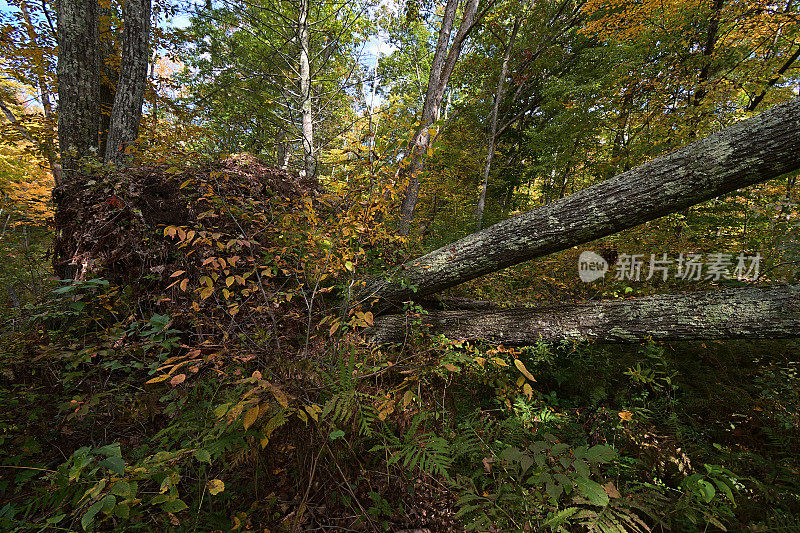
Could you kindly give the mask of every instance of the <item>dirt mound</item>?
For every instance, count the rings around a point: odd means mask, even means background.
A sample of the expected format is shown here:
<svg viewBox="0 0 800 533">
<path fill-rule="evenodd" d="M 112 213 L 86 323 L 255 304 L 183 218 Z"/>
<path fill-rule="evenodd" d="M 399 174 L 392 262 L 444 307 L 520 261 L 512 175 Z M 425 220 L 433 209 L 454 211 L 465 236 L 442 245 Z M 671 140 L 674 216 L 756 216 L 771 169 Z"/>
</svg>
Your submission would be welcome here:
<svg viewBox="0 0 800 533">
<path fill-rule="evenodd" d="M 180 169 L 163 165 L 135 167 L 108 173 L 83 176 L 79 185 L 61 187 L 54 192 L 58 208 L 54 223 L 58 231 L 54 246 L 54 269 L 63 278 L 84 279 L 88 276 L 104 278 L 116 283 L 154 284 L 174 261 L 175 247 L 164 238 L 164 228 L 172 226 L 212 231 L 216 234 L 242 235 L 253 224 L 245 217 L 240 220 L 233 214 L 262 209 L 271 212 L 288 210 L 300 197 L 317 194 L 314 184 L 286 171 L 265 165 L 252 155 L 240 154 L 215 163 L 196 168 Z"/>
</svg>

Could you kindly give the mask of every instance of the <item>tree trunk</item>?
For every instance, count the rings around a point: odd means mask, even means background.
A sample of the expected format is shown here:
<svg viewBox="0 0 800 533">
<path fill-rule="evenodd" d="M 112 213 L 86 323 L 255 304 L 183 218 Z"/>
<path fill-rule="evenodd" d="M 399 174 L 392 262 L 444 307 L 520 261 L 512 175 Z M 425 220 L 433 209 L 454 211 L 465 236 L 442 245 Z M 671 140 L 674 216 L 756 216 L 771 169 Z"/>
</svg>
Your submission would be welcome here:
<svg viewBox="0 0 800 533">
<path fill-rule="evenodd" d="M 57 15 L 58 55 L 57 73 L 59 98 L 58 113 L 58 130 L 63 180 L 65 184 L 71 182 L 84 157 L 98 157 L 98 133 L 100 116 L 96 108 L 99 87 L 98 64 L 98 5 L 96 0 L 56 0 Z"/>
<path fill-rule="evenodd" d="M 522 215 L 505 220 L 401 266 L 389 275 L 369 281 L 358 295 L 361 301 L 383 300 L 379 308 L 437 292 L 485 274 L 613 234 L 746 186 L 761 182 L 800 168 L 800 99 L 794 99 L 758 115 L 610 179 Z"/>
<path fill-rule="evenodd" d="M 398 231 L 401 235 L 408 235 L 418 198 L 420 187 L 419 177 L 422 172 L 430 138 L 429 129 L 438 117 L 447 84 L 460 54 L 462 44 L 474 26 L 477 16 L 478 0 L 467 0 L 461 24 L 449 51 L 448 47 L 458 5 L 458 0 L 448 0 L 445 9 L 431 68 L 419 127 L 415 132 L 409 145 L 411 151 L 409 164 L 401 168 L 400 175 L 401 180 L 408 180 L 401 207 Z"/>
<path fill-rule="evenodd" d="M 511 52 L 517 34 L 521 23 L 521 17 L 517 15 L 514 21 L 514 25 L 507 45 L 505 49 L 492 107 L 489 119 L 489 131 L 487 137 L 487 154 L 484 166 L 480 192 L 474 215 L 474 220 L 477 230 L 482 230 L 486 196 L 488 186 L 488 182 L 495 150 L 495 145 L 497 134 L 498 114 L 500 105 L 505 93 L 505 79 L 507 75 Z"/>
<path fill-rule="evenodd" d="M 126 0 L 123 7 L 123 34 L 122 53 L 120 70 L 109 127 L 105 156 L 105 162 L 120 165 L 125 164 L 127 147 L 137 139 L 146 84 L 149 55 L 150 12 L 151 6 L 150 0 Z"/>
<path fill-rule="evenodd" d="M 316 162 L 313 144 L 313 117 L 312 108 L 311 75 L 309 57 L 309 29 L 308 25 L 309 7 L 309 0 L 301 0 L 298 24 L 298 41 L 300 46 L 299 57 L 302 127 L 302 138 L 304 169 L 305 175 L 309 178 L 314 178 L 316 173 Z"/>
<path fill-rule="evenodd" d="M 540 341 L 557 342 L 564 340 L 591 340 L 614 343 L 635 343 L 649 339 L 667 341 L 723 339 L 767 339 L 800 337 L 800 284 L 774 287 L 733 289 L 570 304 L 547 304 L 536 307 L 434 311 L 422 317 L 423 324 L 432 326 L 434 332 L 453 340 L 480 340 L 495 344 L 519 346 L 533 345 Z M 408 337 L 410 319 L 405 315 L 384 315 L 376 318 L 374 326 L 367 333 L 377 343 L 400 343 Z"/>
</svg>

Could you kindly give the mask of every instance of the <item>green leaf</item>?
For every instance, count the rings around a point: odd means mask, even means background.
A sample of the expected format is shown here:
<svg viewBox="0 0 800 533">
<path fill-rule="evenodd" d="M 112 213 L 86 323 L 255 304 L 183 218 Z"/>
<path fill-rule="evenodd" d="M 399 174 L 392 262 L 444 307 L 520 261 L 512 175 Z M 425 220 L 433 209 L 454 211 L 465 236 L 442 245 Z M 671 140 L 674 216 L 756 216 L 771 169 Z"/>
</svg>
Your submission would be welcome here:
<svg viewBox="0 0 800 533">
<path fill-rule="evenodd" d="M 129 518 L 130 512 L 130 506 L 127 504 L 118 504 L 114 510 L 114 515 L 119 518 L 124 519 Z"/>
<path fill-rule="evenodd" d="M 81 520 L 81 525 L 84 530 L 88 530 L 89 526 L 93 523 L 95 516 L 100 512 L 103 507 L 103 501 L 101 500 L 94 503 L 87 511 L 83 516 Z"/>
<path fill-rule="evenodd" d="M 709 482 L 701 479 L 702 480 L 698 480 L 696 486 L 700 489 L 703 498 L 706 503 L 708 503 L 715 497 L 716 491 L 713 485 Z"/>
<path fill-rule="evenodd" d="M 119 475 L 124 475 L 125 471 L 125 464 L 124 460 L 120 457 L 109 457 L 99 463 L 99 466 L 106 468 L 115 473 Z"/>
<path fill-rule="evenodd" d="M 564 452 L 569 449 L 569 445 L 564 443 L 558 443 L 553 446 L 551 450 L 551 454 L 554 456 L 558 456 L 562 454 Z"/>
<path fill-rule="evenodd" d="M 586 462 L 580 459 L 576 459 L 572 464 L 576 472 L 580 477 L 587 478 L 590 476 L 590 471 L 588 466 Z"/>
<path fill-rule="evenodd" d="M 207 450 L 203 449 L 199 449 L 194 452 L 194 456 L 199 462 L 211 464 L 211 458 L 210 454 Z"/>
<path fill-rule="evenodd" d="M 332 431 L 329 436 L 329 439 L 332 441 L 344 436 L 345 435 L 344 431 L 343 431 L 339 429 Z"/>
<path fill-rule="evenodd" d="M 103 454 L 109 457 L 120 457 L 122 456 L 120 447 L 120 443 L 113 443 L 102 447 L 95 450 L 95 453 Z"/>
<path fill-rule="evenodd" d="M 110 493 L 117 496 L 126 497 L 132 497 L 131 490 L 131 484 L 127 482 L 123 481 L 117 481 L 111 489 Z"/>
<path fill-rule="evenodd" d="M 52 291 L 53 293 L 58 294 L 65 294 L 65 293 L 73 291 L 76 287 L 73 285 L 67 285 L 69 286 L 61 287 Z"/>
<path fill-rule="evenodd" d="M 179 499 L 166 502 L 160 507 L 165 511 L 169 512 L 174 513 L 180 512 L 188 507 L 186 503 Z"/>
<path fill-rule="evenodd" d="M 46 523 L 49 525 L 57 524 L 58 523 L 64 519 L 66 515 L 62 513 L 62 514 L 57 515 L 47 519 Z"/>
<path fill-rule="evenodd" d="M 609 502 L 609 497 L 602 485 L 587 478 L 580 477 L 575 480 L 579 492 L 592 504 L 602 507 L 606 506 Z"/>
<path fill-rule="evenodd" d="M 102 510 L 105 514 L 110 515 L 116 505 L 116 497 L 112 495 L 106 495 L 101 501 L 103 505 Z"/>
<path fill-rule="evenodd" d="M 592 447 L 586 452 L 585 459 L 591 462 L 600 463 L 606 463 L 610 461 L 615 457 L 616 453 L 612 446 L 604 445 L 597 445 Z"/>
<path fill-rule="evenodd" d="M 562 524 L 580 510 L 576 507 L 569 507 L 555 513 L 551 515 L 546 521 L 541 524 L 541 528 L 548 526 L 550 527 L 555 526 Z"/>
<path fill-rule="evenodd" d="M 521 451 L 517 447 L 508 447 L 502 450 L 499 455 L 499 458 L 506 461 L 515 461 L 519 460 L 522 455 Z"/>
<path fill-rule="evenodd" d="M 563 492 L 563 487 L 559 484 L 547 482 L 546 487 L 546 491 L 548 495 L 550 495 L 554 502 L 557 502 L 559 498 Z"/>
<path fill-rule="evenodd" d="M 735 505 L 734 497 L 730 487 L 724 482 L 720 480 L 716 479 L 712 479 L 714 483 L 727 498 Z"/>
</svg>

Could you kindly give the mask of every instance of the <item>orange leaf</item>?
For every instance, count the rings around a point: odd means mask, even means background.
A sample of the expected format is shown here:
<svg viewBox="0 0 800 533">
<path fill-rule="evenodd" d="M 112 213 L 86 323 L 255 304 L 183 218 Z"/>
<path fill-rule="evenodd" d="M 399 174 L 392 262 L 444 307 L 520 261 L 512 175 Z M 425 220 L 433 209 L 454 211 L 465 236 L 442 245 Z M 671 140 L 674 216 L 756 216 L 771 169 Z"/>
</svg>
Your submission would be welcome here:
<svg viewBox="0 0 800 533">
<path fill-rule="evenodd" d="M 170 381 L 170 382 L 172 386 L 176 386 L 185 381 L 187 375 L 183 374 L 178 374 L 173 377 Z"/>
</svg>

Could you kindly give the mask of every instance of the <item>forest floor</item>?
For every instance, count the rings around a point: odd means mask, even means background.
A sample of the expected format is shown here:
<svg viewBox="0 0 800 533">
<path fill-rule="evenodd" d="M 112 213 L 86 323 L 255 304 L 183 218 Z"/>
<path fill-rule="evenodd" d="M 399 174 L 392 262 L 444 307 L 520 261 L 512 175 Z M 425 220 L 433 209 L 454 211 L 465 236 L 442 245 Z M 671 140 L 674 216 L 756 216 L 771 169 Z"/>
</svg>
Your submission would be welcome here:
<svg viewBox="0 0 800 533">
<path fill-rule="evenodd" d="M 17 228 L 3 237 L 11 260 L 0 266 L 0 281 L 9 289 L 0 312 L 0 528 L 4 531 L 331 531 L 712 531 L 800 531 L 800 341 L 653 343 L 629 346 L 568 343 L 514 349 L 446 339 L 422 327 L 425 309 L 410 301 L 406 311 L 420 319 L 404 345 L 373 346 L 361 335 L 375 318 L 366 307 L 342 304 L 363 279 L 411 257 L 430 244 L 398 239 L 386 226 L 393 197 L 365 182 L 329 192 L 244 155 L 187 169 L 161 165 L 92 176 L 86 189 L 59 192 L 68 199 L 57 218 L 66 231 L 56 239 L 47 228 Z M 589 286 L 577 280 L 575 249 L 468 283 L 448 295 L 513 302 L 624 296 L 699 288 L 611 282 Z M 713 250 L 704 233 L 713 214 L 701 205 L 687 217 L 666 219 L 591 245 L 622 251 L 647 239 L 651 246 L 675 244 L 675 225 L 679 220 L 684 244 Z M 53 276 L 51 257 L 67 258 L 71 264 L 55 263 L 62 276 Z M 442 239 L 442 219 L 429 239 Z"/>
</svg>

